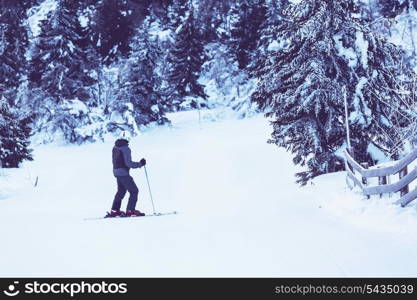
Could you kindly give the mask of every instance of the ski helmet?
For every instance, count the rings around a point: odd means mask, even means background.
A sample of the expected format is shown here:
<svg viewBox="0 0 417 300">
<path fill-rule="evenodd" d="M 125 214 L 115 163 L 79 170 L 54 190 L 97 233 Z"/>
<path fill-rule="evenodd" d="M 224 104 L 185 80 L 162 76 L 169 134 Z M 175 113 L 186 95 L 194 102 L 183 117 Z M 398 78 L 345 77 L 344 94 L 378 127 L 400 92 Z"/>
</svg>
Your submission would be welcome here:
<svg viewBox="0 0 417 300">
<path fill-rule="evenodd" d="M 119 139 L 127 140 L 129 142 L 131 140 L 131 136 L 129 132 L 125 131 L 121 131 L 120 136 L 119 134 Z"/>
</svg>

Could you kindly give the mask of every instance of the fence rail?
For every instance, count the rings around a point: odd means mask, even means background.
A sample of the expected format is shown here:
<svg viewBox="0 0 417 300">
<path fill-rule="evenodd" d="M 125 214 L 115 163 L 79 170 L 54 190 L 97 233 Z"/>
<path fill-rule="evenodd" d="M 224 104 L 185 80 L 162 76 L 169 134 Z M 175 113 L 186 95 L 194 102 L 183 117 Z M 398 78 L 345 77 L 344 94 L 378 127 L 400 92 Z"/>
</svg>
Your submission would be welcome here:
<svg viewBox="0 0 417 300">
<path fill-rule="evenodd" d="M 346 165 L 347 177 L 352 180 L 354 184 L 360 187 L 364 195 L 368 196 L 380 194 L 380 195 L 400 192 L 400 198 L 398 201 L 403 207 L 412 201 L 417 198 L 417 186 L 413 191 L 409 192 L 409 184 L 417 178 L 417 166 L 410 172 L 408 172 L 408 167 L 417 157 L 417 148 L 403 158 L 391 166 L 368 169 L 364 167 L 354 160 L 350 153 L 346 150 L 344 152 Z M 378 185 L 374 186 L 368 186 L 369 179 L 374 177 L 378 177 Z M 400 179 L 394 183 L 390 183 L 390 176 L 396 175 L 397 173 Z M 359 173 L 361 180 L 356 177 L 355 172 Z"/>
</svg>

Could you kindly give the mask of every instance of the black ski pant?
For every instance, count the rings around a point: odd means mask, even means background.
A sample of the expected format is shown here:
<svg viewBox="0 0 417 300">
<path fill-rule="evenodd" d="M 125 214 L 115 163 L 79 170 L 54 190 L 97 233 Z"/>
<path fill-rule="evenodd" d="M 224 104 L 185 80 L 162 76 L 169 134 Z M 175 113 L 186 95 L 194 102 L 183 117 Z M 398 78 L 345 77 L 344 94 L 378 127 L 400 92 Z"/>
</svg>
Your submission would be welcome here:
<svg viewBox="0 0 417 300">
<path fill-rule="evenodd" d="M 116 177 L 117 181 L 117 192 L 114 198 L 113 204 L 112 206 L 112 210 L 120 210 L 121 204 L 127 190 L 129 193 L 129 199 L 127 207 L 127 210 L 135 210 L 136 205 L 138 198 L 138 193 L 139 191 L 133 179 L 130 175 L 126 176 L 118 176 Z"/>
</svg>

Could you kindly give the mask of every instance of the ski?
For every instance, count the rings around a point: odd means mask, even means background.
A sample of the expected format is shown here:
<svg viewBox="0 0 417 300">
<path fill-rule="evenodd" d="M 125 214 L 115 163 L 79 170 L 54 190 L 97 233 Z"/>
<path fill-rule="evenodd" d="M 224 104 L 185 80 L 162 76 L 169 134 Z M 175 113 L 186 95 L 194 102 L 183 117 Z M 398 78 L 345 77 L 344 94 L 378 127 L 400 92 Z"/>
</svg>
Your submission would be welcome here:
<svg viewBox="0 0 417 300">
<path fill-rule="evenodd" d="M 95 220 L 116 219 L 130 219 L 135 218 L 154 217 L 171 215 L 175 215 L 179 213 L 177 211 L 173 211 L 171 212 L 156 213 L 150 214 L 146 214 L 143 216 L 134 216 L 126 217 L 128 216 L 118 217 L 105 217 L 107 216 L 101 217 L 87 218 L 83 219 L 86 221 Z"/>
</svg>

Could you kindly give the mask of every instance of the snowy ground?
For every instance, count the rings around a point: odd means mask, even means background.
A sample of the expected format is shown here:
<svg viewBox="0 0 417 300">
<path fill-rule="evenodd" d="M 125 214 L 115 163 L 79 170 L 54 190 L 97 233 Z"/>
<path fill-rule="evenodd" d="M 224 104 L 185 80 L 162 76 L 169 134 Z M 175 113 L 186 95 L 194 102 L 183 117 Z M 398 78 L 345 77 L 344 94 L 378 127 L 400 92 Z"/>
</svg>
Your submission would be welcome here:
<svg viewBox="0 0 417 300">
<path fill-rule="evenodd" d="M 176 210 L 178 215 L 145 218 L 85 221 L 84 218 L 100 216 L 110 207 L 115 190 L 115 182 L 111 172 L 111 142 L 80 146 L 40 146 L 35 148 L 35 160 L 16 170 L 0 170 L 0 235 L 2 239 L 0 250 L 0 276 L 17 277 L 43 276 L 156 277 L 274 277 L 417 276 L 417 213 L 415 204 L 405 209 L 392 205 L 393 199 L 362 199 L 359 194 L 346 190 L 343 172 L 320 177 L 312 185 L 302 188 L 295 184 L 293 175 L 298 169 L 292 165 L 290 153 L 266 143 L 271 129 L 262 115 L 243 120 L 204 121 L 200 129 L 195 111 L 173 115 L 174 127 L 149 130 L 131 142 L 134 159 L 146 158 L 157 211 L 164 212 Z M 140 190 L 138 208 L 148 213 L 152 211 L 143 170 L 131 170 Z M 32 186 L 38 175 L 39 180 L 37 188 Z"/>
</svg>

